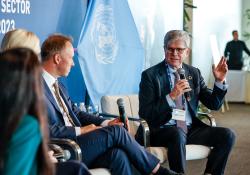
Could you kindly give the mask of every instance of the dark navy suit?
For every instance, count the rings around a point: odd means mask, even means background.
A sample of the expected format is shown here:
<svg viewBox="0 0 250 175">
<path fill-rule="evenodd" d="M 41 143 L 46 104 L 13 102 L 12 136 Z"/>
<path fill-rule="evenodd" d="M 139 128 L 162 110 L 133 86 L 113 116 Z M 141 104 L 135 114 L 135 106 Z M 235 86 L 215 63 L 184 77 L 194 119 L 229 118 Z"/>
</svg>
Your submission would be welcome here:
<svg viewBox="0 0 250 175">
<path fill-rule="evenodd" d="M 213 90 L 207 88 L 203 78 L 200 73 L 199 69 L 193 67 L 183 63 L 183 66 L 187 79 L 192 90 L 190 93 L 191 99 L 187 104 L 187 109 L 190 113 L 192 120 L 192 124 L 190 127 L 187 135 L 180 129 L 174 126 L 168 126 L 164 125 L 172 118 L 172 108 L 168 103 L 166 96 L 171 92 L 170 81 L 167 74 L 165 62 L 164 61 L 144 71 L 141 78 L 139 96 L 139 115 L 148 122 L 151 132 L 151 145 L 156 146 L 163 146 L 168 147 L 168 156 L 170 168 L 178 172 L 184 172 L 186 163 L 185 154 L 186 153 L 185 146 L 187 144 L 199 144 L 214 147 L 208 158 L 207 166 L 205 171 L 214 175 L 223 174 L 227 159 L 233 145 L 235 136 L 233 132 L 229 129 L 220 127 L 210 127 L 201 122 L 196 116 L 196 114 L 199 100 L 207 107 L 213 110 L 217 110 L 221 107 L 226 91 L 222 90 L 216 86 L 214 86 Z"/>
<path fill-rule="evenodd" d="M 150 154 L 133 139 L 123 127 L 117 126 L 109 126 L 78 136 L 76 136 L 74 127 L 65 126 L 62 114 L 49 88 L 44 81 L 46 101 L 48 112 L 49 125 L 50 135 L 53 138 L 69 138 L 74 140 L 80 145 L 83 155 L 83 161 L 89 168 L 104 167 L 109 168 L 112 174 L 128 175 L 132 174 L 131 169 L 131 163 L 138 170 L 143 174 L 150 174 L 159 162 L 159 160 Z M 75 124 L 80 127 L 85 126 L 91 124 L 100 125 L 104 120 L 103 118 L 91 115 L 81 111 L 75 106 L 68 95 L 66 90 L 63 85 L 59 83 L 60 93 L 64 101 Z"/>
<path fill-rule="evenodd" d="M 56 175 L 91 175 L 90 172 L 89 172 L 87 167 L 81 162 L 74 160 L 75 161 L 71 160 L 73 161 L 61 162 L 55 164 L 56 166 Z"/>
</svg>

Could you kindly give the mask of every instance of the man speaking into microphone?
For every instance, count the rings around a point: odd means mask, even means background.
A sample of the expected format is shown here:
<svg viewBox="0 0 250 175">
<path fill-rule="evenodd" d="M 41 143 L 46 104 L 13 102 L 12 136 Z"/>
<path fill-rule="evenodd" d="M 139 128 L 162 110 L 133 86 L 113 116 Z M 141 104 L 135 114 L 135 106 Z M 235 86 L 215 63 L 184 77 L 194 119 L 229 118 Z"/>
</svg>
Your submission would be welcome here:
<svg viewBox="0 0 250 175">
<path fill-rule="evenodd" d="M 168 155 L 169 165 L 172 170 L 181 173 L 185 173 L 186 161 L 186 151 L 185 145 L 190 144 L 205 145 L 213 148 L 208 158 L 205 174 L 220 175 L 224 174 L 226 163 L 230 152 L 234 144 L 235 134 L 230 129 L 221 127 L 211 127 L 205 124 L 196 117 L 199 100 L 209 109 L 216 110 L 220 109 L 225 95 L 227 91 L 227 86 L 225 79 L 228 69 L 225 58 L 223 56 L 217 66 L 213 65 L 212 69 L 215 80 L 213 91 L 207 87 L 199 69 L 183 63 L 183 60 L 189 56 L 190 48 L 190 37 L 187 32 L 179 30 L 172 30 L 165 35 L 164 44 L 165 59 L 160 63 L 144 71 L 141 78 L 139 96 L 139 115 L 148 122 L 151 131 L 150 138 L 152 146 L 163 146 L 168 148 Z"/>
</svg>

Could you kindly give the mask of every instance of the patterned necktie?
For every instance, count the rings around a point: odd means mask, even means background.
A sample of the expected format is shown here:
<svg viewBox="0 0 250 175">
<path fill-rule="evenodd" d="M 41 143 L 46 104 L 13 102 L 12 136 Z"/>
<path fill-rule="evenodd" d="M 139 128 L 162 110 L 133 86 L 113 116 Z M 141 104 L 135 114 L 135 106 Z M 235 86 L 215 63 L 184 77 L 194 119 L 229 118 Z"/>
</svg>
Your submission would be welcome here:
<svg viewBox="0 0 250 175">
<path fill-rule="evenodd" d="M 176 108 L 178 109 L 185 110 L 185 107 L 183 103 L 183 95 L 179 96 L 175 99 Z M 187 128 L 186 121 L 178 120 L 176 120 L 176 123 L 177 127 L 181 128 L 186 134 L 187 132 Z M 176 72 L 178 71 L 174 72 L 174 75 L 175 79 L 174 84 L 176 84 L 179 79 L 179 74 Z"/>
<path fill-rule="evenodd" d="M 63 111 L 66 115 L 69 121 L 72 125 L 72 126 L 76 126 L 74 122 L 69 113 L 67 108 L 63 102 L 63 100 L 60 94 L 59 89 L 58 81 L 56 81 L 53 85 L 53 86 L 55 90 L 55 95 L 58 102 L 60 106 L 63 110 Z"/>
</svg>

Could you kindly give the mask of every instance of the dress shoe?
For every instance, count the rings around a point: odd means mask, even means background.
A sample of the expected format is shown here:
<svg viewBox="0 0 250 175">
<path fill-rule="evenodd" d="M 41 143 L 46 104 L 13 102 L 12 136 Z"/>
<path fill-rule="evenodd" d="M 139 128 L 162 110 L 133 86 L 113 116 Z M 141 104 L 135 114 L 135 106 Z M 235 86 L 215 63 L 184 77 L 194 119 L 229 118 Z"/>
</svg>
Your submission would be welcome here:
<svg viewBox="0 0 250 175">
<path fill-rule="evenodd" d="M 161 166 L 160 167 L 156 173 L 154 174 L 157 175 L 185 175 L 181 173 L 177 173 L 173 171 L 168 169 Z"/>
</svg>

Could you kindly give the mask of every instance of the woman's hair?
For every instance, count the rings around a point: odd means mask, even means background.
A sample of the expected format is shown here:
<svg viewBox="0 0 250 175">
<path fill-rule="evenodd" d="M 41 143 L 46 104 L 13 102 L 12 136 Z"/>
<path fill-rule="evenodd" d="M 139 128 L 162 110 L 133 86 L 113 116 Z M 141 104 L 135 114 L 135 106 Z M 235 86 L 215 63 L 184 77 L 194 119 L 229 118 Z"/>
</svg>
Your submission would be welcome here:
<svg viewBox="0 0 250 175">
<path fill-rule="evenodd" d="M 33 50 L 37 55 L 40 54 L 40 41 L 38 37 L 32 32 L 28 31 L 24 29 L 14 29 L 14 30 L 7 32 L 2 39 L 1 48 L 2 51 L 13 48 L 22 47 L 29 48 Z"/>
<path fill-rule="evenodd" d="M 53 173 L 53 169 L 49 159 L 48 158 L 47 142 L 48 136 L 47 130 L 45 109 L 44 104 L 42 84 L 42 79 L 41 75 L 42 69 L 36 53 L 31 50 L 27 48 L 16 48 L 12 49 L 9 49 L 0 53 L 0 68 L 1 72 L 0 81 L 0 85 L 1 89 L 0 94 L 0 159 L 0 169 L 3 169 L 4 159 L 7 150 L 8 144 L 14 132 L 23 116 L 29 114 L 38 120 L 40 124 L 43 140 L 39 147 L 37 156 L 38 162 L 38 170 L 39 174 L 44 174 L 49 175 Z"/>
</svg>

